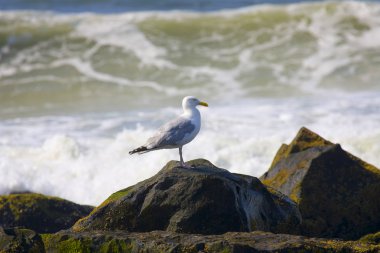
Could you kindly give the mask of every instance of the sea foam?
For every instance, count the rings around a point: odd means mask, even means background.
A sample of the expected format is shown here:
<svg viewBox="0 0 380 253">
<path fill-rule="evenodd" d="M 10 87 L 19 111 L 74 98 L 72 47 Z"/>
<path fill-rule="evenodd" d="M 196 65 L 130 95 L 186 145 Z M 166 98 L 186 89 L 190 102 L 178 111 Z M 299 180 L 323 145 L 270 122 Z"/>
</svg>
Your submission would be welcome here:
<svg viewBox="0 0 380 253">
<path fill-rule="evenodd" d="M 169 161 L 179 159 L 178 149 L 156 151 L 142 155 L 129 156 L 128 151 L 143 144 L 159 125 L 176 116 L 180 111 L 174 108 L 156 111 L 104 114 L 92 114 L 84 116 L 58 117 L 60 116 L 30 118 L 29 120 L 8 120 L 1 123 L 0 130 L 3 134 L 0 138 L 0 171 L 3 175 L 0 190 L 1 194 L 15 191 L 34 191 L 63 197 L 80 203 L 97 205 L 112 193 L 152 176 Z M 377 127 L 380 123 L 377 110 L 380 106 L 379 93 L 375 94 L 360 94 L 355 97 L 342 95 L 321 98 L 293 99 L 264 99 L 236 101 L 222 101 L 211 103 L 209 109 L 202 109 L 203 125 L 200 134 L 195 140 L 184 147 L 184 158 L 188 160 L 198 158 L 206 158 L 218 166 L 240 173 L 259 176 L 267 170 L 279 146 L 290 141 L 301 126 L 306 126 L 332 141 L 341 143 L 343 148 L 379 167 L 380 161 L 377 155 L 380 151 L 380 132 Z"/>
</svg>

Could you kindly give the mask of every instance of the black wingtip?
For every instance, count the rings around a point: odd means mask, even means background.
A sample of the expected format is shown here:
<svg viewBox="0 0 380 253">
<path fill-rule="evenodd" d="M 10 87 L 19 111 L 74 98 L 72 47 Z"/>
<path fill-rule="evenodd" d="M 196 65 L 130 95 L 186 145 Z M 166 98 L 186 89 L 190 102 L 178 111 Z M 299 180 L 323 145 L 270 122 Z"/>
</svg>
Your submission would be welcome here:
<svg viewBox="0 0 380 253">
<path fill-rule="evenodd" d="M 145 146 L 141 146 L 141 147 L 135 149 L 129 152 L 130 155 L 137 153 L 143 152 L 148 150 Z"/>
</svg>

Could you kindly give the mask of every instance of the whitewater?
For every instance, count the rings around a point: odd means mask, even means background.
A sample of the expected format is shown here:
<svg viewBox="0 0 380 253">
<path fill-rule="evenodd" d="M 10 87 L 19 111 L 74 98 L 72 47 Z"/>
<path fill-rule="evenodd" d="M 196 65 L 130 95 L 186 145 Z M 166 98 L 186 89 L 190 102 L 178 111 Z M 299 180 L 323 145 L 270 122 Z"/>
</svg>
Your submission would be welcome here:
<svg viewBox="0 0 380 253">
<path fill-rule="evenodd" d="M 129 156 L 128 151 L 142 144 L 160 125 L 181 113 L 181 99 L 187 95 L 193 95 L 209 103 L 210 107 L 201 109 L 202 129 L 196 139 L 184 148 L 184 159 L 206 158 L 218 166 L 234 172 L 258 176 L 266 172 L 280 144 L 290 142 L 300 127 L 305 126 L 333 142 L 340 143 L 344 149 L 380 168 L 380 84 L 380 3 L 349 2 L 334 2 L 297 3 L 280 5 L 259 5 L 230 10 L 220 10 L 208 12 L 186 11 L 149 11 L 112 14 L 86 13 L 60 13 L 45 11 L 0 11 L 0 171 L 1 175 L 0 193 L 31 191 L 62 197 L 83 204 L 97 205 L 114 192 L 134 184 L 155 174 L 170 160 L 178 160 L 178 150 L 163 150 L 139 156 Z"/>
</svg>

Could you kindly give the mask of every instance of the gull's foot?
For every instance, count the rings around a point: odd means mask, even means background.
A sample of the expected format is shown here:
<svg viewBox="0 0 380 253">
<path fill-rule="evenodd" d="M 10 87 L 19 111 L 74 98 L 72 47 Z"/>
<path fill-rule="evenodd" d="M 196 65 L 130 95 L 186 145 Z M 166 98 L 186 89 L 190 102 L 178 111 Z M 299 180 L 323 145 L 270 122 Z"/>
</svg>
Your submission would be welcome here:
<svg viewBox="0 0 380 253">
<path fill-rule="evenodd" d="M 181 162 L 180 165 L 180 167 L 188 169 L 190 169 L 196 166 L 191 166 L 186 164 L 183 162 Z"/>
</svg>

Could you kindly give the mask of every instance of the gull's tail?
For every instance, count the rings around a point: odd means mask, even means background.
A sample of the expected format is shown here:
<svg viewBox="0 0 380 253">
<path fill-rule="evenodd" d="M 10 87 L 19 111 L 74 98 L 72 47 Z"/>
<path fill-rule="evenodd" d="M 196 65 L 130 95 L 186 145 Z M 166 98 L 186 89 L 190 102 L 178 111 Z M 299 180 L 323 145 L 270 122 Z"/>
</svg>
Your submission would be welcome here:
<svg viewBox="0 0 380 253">
<path fill-rule="evenodd" d="M 140 154 L 150 151 L 146 148 L 148 147 L 142 146 L 140 147 L 135 149 L 129 152 L 130 155 L 137 153 Z"/>
</svg>

